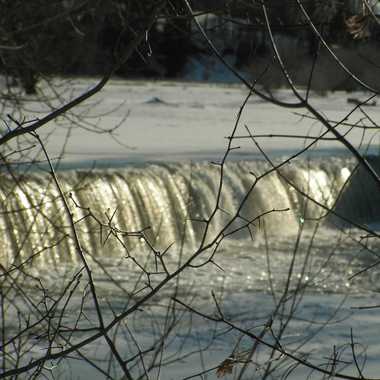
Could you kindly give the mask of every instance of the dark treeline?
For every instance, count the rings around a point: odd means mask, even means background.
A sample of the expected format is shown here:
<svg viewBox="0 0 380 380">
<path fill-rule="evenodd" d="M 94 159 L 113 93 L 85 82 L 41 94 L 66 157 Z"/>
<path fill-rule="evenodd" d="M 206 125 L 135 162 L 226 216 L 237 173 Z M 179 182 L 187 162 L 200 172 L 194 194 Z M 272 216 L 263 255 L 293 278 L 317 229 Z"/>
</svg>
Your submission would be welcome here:
<svg viewBox="0 0 380 380">
<path fill-rule="evenodd" d="M 21 83 L 27 93 L 33 93 L 39 77 L 50 74 L 61 75 L 101 75 L 116 62 L 133 38 L 145 27 L 147 20 L 160 1 L 156 0 L 27 0 L 0 0 L 0 71 L 11 81 Z M 192 22 L 182 0 L 168 0 L 160 11 L 157 21 L 130 60 L 118 69 L 117 74 L 124 77 L 141 77 L 174 78 L 180 76 L 189 57 L 208 54 L 208 49 Z M 270 54 L 270 48 L 266 34 L 262 11 L 259 2 L 246 1 L 192 0 L 191 4 L 200 21 L 216 42 L 222 53 L 234 56 L 236 66 L 248 69 L 256 58 Z M 315 23 L 319 26 L 328 42 L 341 46 L 353 46 L 364 39 L 377 40 L 375 23 L 366 22 L 365 15 L 360 15 L 361 10 L 360 1 L 311 0 L 303 2 Z M 271 21 L 276 34 L 293 43 L 299 50 L 312 55 L 317 46 L 317 40 L 303 18 L 295 1 L 268 0 Z M 347 20 L 358 14 L 353 34 L 347 32 Z"/>
</svg>

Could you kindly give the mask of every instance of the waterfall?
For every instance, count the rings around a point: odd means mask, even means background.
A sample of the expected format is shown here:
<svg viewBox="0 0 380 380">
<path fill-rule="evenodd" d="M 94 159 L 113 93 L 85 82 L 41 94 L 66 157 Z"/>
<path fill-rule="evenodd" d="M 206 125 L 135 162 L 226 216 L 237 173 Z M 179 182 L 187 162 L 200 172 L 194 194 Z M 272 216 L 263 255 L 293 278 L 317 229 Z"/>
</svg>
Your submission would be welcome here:
<svg viewBox="0 0 380 380">
<path fill-rule="evenodd" d="M 122 243 L 126 249 L 137 249 L 141 243 L 137 235 L 129 236 L 133 232 L 142 231 L 153 246 L 163 249 L 171 244 L 185 244 L 197 246 L 205 232 L 206 222 L 215 208 L 220 180 L 220 167 L 206 163 L 170 163 L 146 165 L 142 167 L 86 171 L 82 170 L 61 171 L 57 175 L 70 206 L 82 246 L 94 256 L 124 255 Z M 250 192 L 256 177 L 266 172 L 271 167 L 263 161 L 248 161 L 232 162 L 225 165 L 218 210 L 210 222 L 205 241 L 209 241 L 225 228 L 244 200 L 238 219 L 224 232 L 238 228 L 245 221 L 257 218 L 252 227 L 253 235 L 258 235 L 264 219 L 268 234 L 274 238 L 295 232 L 301 221 L 322 216 L 327 212 L 303 197 L 298 190 L 305 192 L 312 198 L 343 215 L 358 221 L 376 220 L 380 215 L 380 193 L 362 170 L 354 170 L 354 163 L 350 159 L 337 157 L 307 160 L 296 160 L 281 168 L 280 173 L 273 172 L 259 180 Z M 4 267 L 27 260 L 54 263 L 76 259 L 67 217 L 57 190 L 50 175 L 41 173 L 33 173 L 26 175 L 1 175 L 0 195 L 1 203 L 0 217 L 2 261 Z M 107 224 L 118 230 L 118 241 L 108 235 Z M 234 238 L 239 239 L 249 237 L 248 231 L 244 229 Z M 102 228 L 89 214 L 102 223 Z M 372 159 L 374 166 L 378 166 L 378 160 Z M 288 209 L 288 211 L 270 211 L 274 209 Z M 269 214 L 259 218 L 264 212 Z"/>
</svg>

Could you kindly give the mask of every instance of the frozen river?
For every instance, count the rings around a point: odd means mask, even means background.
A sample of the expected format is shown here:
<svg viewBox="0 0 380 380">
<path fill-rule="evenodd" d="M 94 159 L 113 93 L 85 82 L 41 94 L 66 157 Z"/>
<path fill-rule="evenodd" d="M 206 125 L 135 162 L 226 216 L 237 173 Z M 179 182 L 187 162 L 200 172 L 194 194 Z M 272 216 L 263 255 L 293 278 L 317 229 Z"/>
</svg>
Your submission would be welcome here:
<svg viewBox="0 0 380 380">
<path fill-rule="evenodd" d="M 268 342 L 328 371 L 334 364 L 340 373 L 359 376 L 352 355 L 352 338 L 356 357 L 365 377 L 376 377 L 380 373 L 378 327 L 379 309 L 361 309 L 357 307 L 380 304 L 379 268 L 375 267 L 359 276 L 352 276 L 379 260 L 379 240 L 364 237 L 372 226 L 376 230 L 380 217 L 378 188 L 343 147 L 328 134 L 305 154 L 282 165 L 293 154 L 310 142 L 305 136 L 319 136 L 325 129 L 300 110 L 281 108 L 252 96 L 244 109 L 235 134 L 237 150 L 232 150 L 220 175 L 220 168 L 209 161 L 221 161 L 247 91 L 241 86 L 161 82 L 131 82 L 112 80 L 103 91 L 77 109 L 70 119 L 60 119 L 40 132 L 47 138 L 46 147 L 54 163 L 62 155 L 56 175 L 68 197 L 81 244 L 92 267 L 106 325 L 159 284 L 165 274 L 172 274 L 200 250 L 184 271 L 171 280 L 153 297 L 111 333 L 119 349 L 126 357 L 147 351 L 144 361 L 130 360 L 132 374 L 152 379 L 217 378 L 217 366 L 233 354 L 237 359 L 226 378 L 261 379 L 267 370 L 269 378 L 279 379 L 291 369 L 290 379 L 305 379 L 311 370 L 301 365 L 293 367 L 295 362 L 260 345 L 252 358 L 248 355 L 255 342 L 220 323 L 213 323 L 186 311 L 173 297 L 206 314 L 216 315 L 212 291 L 229 321 L 249 331 L 258 332 L 272 319 L 271 329 L 264 333 Z M 58 295 L 82 266 L 68 233 L 67 220 L 57 193 L 43 163 L 32 167 L 24 162 L 25 173 L 14 191 L 12 178 L 4 174 L 0 194 L 4 202 L 1 218 L 2 265 L 7 268 L 28 262 L 23 287 L 32 289 L 37 276 L 52 297 Z M 377 128 L 359 128 L 379 119 L 380 113 L 376 106 L 362 107 L 346 117 L 355 107 L 351 99 L 366 100 L 366 94 L 338 92 L 324 96 L 312 95 L 311 104 L 332 122 L 345 121 L 337 128 L 357 149 L 371 154 L 369 161 L 375 170 L 379 169 Z M 71 326 L 77 317 L 78 332 L 72 342 L 84 341 L 96 323 L 96 313 L 83 280 L 68 304 L 64 323 Z M 68 360 L 52 360 L 43 372 L 48 378 L 103 379 L 105 374 L 74 354 Z M 93 339 L 81 353 L 115 378 L 122 378 L 116 364 L 109 359 L 109 347 L 100 339 Z M 265 174 L 272 168 L 247 135 L 247 128 L 277 165 L 281 165 L 279 172 Z M 49 109 L 30 98 L 24 104 L 29 116 L 37 117 Z M 45 341 L 31 341 L 25 336 L 25 351 L 29 347 L 34 358 L 42 353 Z M 74 81 L 70 96 L 77 95 L 93 85 L 92 79 Z M 273 93 L 283 101 L 292 101 L 292 95 L 283 89 Z M 165 266 L 159 270 L 157 260 L 166 248 Z M 148 256 L 146 241 L 157 249 L 155 257 Z M 178 319 L 169 333 L 164 330 L 174 316 Z M 85 117 L 81 129 L 75 125 L 76 116 Z M 323 374 L 314 371 L 309 379 L 323 379 Z M 16 315 L 16 308 L 11 307 L 8 315 Z M 26 363 L 31 357 L 26 354 L 20 361 Z M 39 319 L 34 311 L 30 320 Z M 18 327 L 12 322 L 9 332 Z M 161 349 L 148 351 L 152 345 Z"/>
</svg>

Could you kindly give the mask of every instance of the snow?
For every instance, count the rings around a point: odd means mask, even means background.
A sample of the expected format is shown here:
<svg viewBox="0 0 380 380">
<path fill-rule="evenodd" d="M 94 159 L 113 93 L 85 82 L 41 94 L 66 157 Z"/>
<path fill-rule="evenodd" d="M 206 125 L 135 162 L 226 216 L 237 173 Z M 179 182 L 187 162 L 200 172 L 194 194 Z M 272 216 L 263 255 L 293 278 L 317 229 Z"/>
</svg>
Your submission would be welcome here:
<svg viewBox="0 0 380 380">
<path fill-rule="evenodd" d="M 219 156 L 224 152 L 227 142 L 226 136 L 230 135 L 240 107 L 248 93 L 247 89 L 239 85 L 184 82 L 170 82 L 126 81 L 114 79 L 98 94 L 75 111 L 86 114 L 91 118 L 86 120 L 106 129 L 112 128 L 120 124 L 114 135 L 120 143 L 108 134 L 98 134 L 74 127 L 67 147 L 65 158 L 69 161 L 90 160 L 124 160 L 128 161 L 208 159 Z M 241 118 L 237 135 L 247 135 L 245 125 L 255 134 L 317 135 L 325 131 L 324 127 L 310 118 L 304 118 L 298 114 L 306 114 L 305 110 L 282 108 L 268 103 L 253 95 L 248 102 Z M 321 96 L 317 94 L 311 94 L 310 102 L 318 111 L 335 121 L 343 120 L 356 105 L 347 102 L 347 98 L 366 99 L 366 94 L 347 94 L 342 91 Z M 304 147 L 305 143 L 304 139 L 278 138 L 259 138 L 263 148 L 272 152 L 287 152 Z M 64 137 L 70 124 L 61 121 L 49 142 L 48 150 L 53 157 L 60 154 Z M 77 95 L 96 83 L 96 79 L 83 79 L 74 82 L 71 95 Z M 358 147 L 362 137 L 362 130 L 358 129 L 351 131 L 347 127 L 341 125 L 338 129 L 343 133 L 349 131 L 347 139 Z M 251 141 L 245 140 L 236 140 L 240 147 L 239 154 L 252 155 L 258 153 Z M 41 104 L 32 101 L 26 102 L 29 118 L 41 116 Z M 318 149 L 322 151 L 342 149 L 342 145 L 335 141 L 318 142 Z M 281 100 L 295 102 L 294 96 L 287 90 L 277 90 L 273 94 Z M 380 116 L 379 107 L 366 107 L 365 111 L 376 120 Z M 357 109 L 347 121 L 354 123 L 363 118 L 363 114 Z M 363 148 L 375 135 L 367 131 L 362 142 Z M 52 131 L 52 123 L 42 128 L 45 133 Z M 372 143 L 378 143 L 377 136 Z"/>
</svg>

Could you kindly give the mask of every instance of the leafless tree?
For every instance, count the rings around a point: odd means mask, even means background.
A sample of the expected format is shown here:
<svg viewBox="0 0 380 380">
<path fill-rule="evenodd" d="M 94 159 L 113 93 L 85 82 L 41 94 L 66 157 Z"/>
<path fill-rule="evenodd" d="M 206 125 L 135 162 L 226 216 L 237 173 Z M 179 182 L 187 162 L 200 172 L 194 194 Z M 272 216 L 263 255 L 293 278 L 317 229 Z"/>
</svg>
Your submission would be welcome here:
<svg viewBox="0 0 380 380">
<path fill-rule="evenodd" d="M 364 178 L 378 193 L 380 180 L 375 164 L 350 139 L 350 132 L 360 130 L 364 137 L 378 130 L 378 125 L 365 109 L 377 97 L 378 89 L 355 74 L 332 49 L 315 21 L 315 14 L 299 0 L 294 3 L 295 10 L 317 41 L 306 87 L 299 88 L 283 57 L 272 28 L 273 16 L 266 1 L 253 2 L 269 40 L 274 57 L 253 81 L 248 80 L 228 62 L 209 37 L 188 0 L 182 0 L 180 12 L 171 1 L 156 1 L 127 46 L 117 45 L 113 64 L 93 87 L 67 101 L 54 86 L 54 79 L 49 82 L 55 98 L 49 103 L 46 116 L 30 120 L 23 117 L 23 107 L 13 112 L 4 107 L 5 132 L 0 137 L 2 172 L 1 179 L 1 220 L 4 248 L 0 269 L 0 294 L 1 378 L 43 378 L 70 377 L 69 367 L 77 361 L 92 368 L 105 378 L 131 379 L 159 377 L 166 367 L 193 357 L 201 364 L 187 378 L 203 378 L 208 372 L 218 377 L 233 375 L 237 380 L 255 376 L 262 379 L 278 376 L 289 378 L 298 369 L 322 378 L 365 379 L 365 349 L 355 337 L 357 332 L 350 330 L 346 341 L 328 348 L 324 356 L 316 356 L 310 346 L 324 328 L 341 322 L 341 309 L 346 295 L 322 318 L 303 315 L 308 293 L 322 288 L 334 271 L 330 263 L 338 258 L 341 251 L 349 248 L 372 261 L 348 275 L 355 280 L 378 266 L 378 232 L 339 207 L 346 201 L 348 190 L 357 177 Z M 220 160 L 198 167 L 161 169 L 165 179 L 160 179 L 164 209 L 172 201 L 176 209 L 175 232 L 170 236 L 165 215 L 160 218 L 155 214 L 132 224 L 133 215 L 127 210 L 146 207 L 142 195 L 136 207 L 127 203 L 132 199 L 109 186 L 98 201 L 92 190 L 99 182 L 126 181 L 116 173 L 78 172 L 73 178 L 58 170 L 59 166 L 51 156 L 42 132 L 61 117 L 77 123 L 73 113 L 90 98 L 99 95 L 110 79 L 135 53 L 149 56 L 149 34 L 158 19 L 175 20 L 174 27 L 180 28 L 192 21 L 209 49 L 247 89 Z M 322 49 L 369 96 L 357 102 L 341 120 L 331 120 L 314 106 L 314 75 Z M 319 135 L 256 134 L 251 125 L 242 125 L 241 118 L 254 97 L 301 114 L 304 119 L 318 122 L 324 129 Z M 244 256 L 228 256 L 228 243 L 233 238 L 250 239 L 262 249 L 266 268 L 262 281 L 268 304 L 255 304 L 255 293 L 246 297 L 253 307 L 238 306 L 238 296 L 228 284 L 234 277 L 232 267 L 245 267 Z M 349 173 L 331 196 L 321 183 L 314 184 L 310 162 L 306 159 L 300 163 L 307 180 L 300 183 L 291 166 L 323 141 L 336 141 L 353 157 Z M 273 159 L 259 142 L 264 138 L 303 139 L 304 146 L 285 157 Z M 263 90 L 261 82 L 273 65 L 277 65 L 294 99 L 289 101 L 277 96 L 275 91 Z M 287 269 L 276 272 L 276 246 L 288 213 L 294 214 L 295 231 L 291 240 L 287 236 L 286 258 L 280 261 Z M 202 301 L 195 283 L 194 291 L 185 278 L 187 272 L 212 277 L 221 272 L 226 284 L 210 283 L 208 301 Z M 294 201 L 275 205 L 270 194 L 263 194 L 268 200 L 263 207 L 254 207 L 262 195 L 259 190 L 277 183 L 285 187 Z M 261 155 L 260 165 L 233 163 L 232 159 L 243 140 Z M 124 186 L 125 192 L 149 195 L 149 179 L 130 169 L 131 182 Z M 212 181 L 205 186 L 208 202 L 207 207 L 199 203 L 196 184 L 204 180 L 204 169 L 212 170 Z M 239 169 L 245 174 L 239 197 L 231 200 L 228 183 Z M 215 364 L 212 357 L 220 339 L 229 344 L 231 354 Z M 335 228 L 334 243 L 318 246 L 326 224 Z M 349 32 L 358 38 L 364 36 L 350 20 L 348 24 Z M 363 2 L 367 15 L 378 21 L 370 3 Z M 166 186 L 178 187 L 180 196 L 176 198 L 166 190 Z M 82 122 L 72 127 L 86 127 L 98 133 L 96 125 Z M 44 269 L 55 280 L 56 287 L 52 288 L 44 276 Z M 196 324 L 203 320 L 208 333 L 203 335 Z M 234 13 L 225 5 L 225 17 L 234 17 Z M 119 267 L 123 268 L 129 279 L 120 278 Z M 23 48 L 12 42 L 3 49 Z M 110 197 L 124 200 L 115 207 Z M 42 173 L 32 173 L 42 161 Z M 269 225 L 271 220 L 277 220 L 274 231 Z M 105 280 L 110 285 L 105 290 L 101 285 Z M 303 330 L 295 332 L 301 321 Z M 359 121 L 351 121 L 359 113 Z"/>
</svg>

